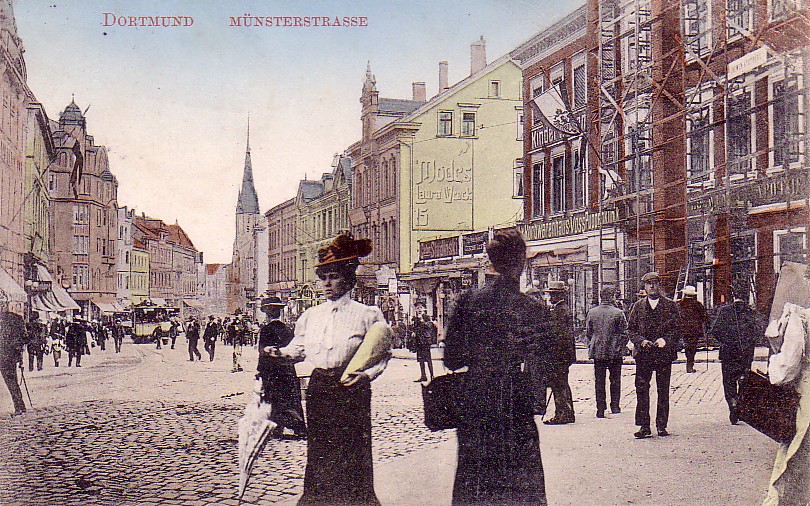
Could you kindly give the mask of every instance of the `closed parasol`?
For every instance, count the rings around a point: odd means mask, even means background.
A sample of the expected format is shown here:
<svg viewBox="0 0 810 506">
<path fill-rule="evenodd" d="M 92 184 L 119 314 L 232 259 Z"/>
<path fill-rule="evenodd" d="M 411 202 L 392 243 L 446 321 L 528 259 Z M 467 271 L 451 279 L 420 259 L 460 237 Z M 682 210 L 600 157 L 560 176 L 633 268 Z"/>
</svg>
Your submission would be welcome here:
<svg viewBox="0 0 810 506">
<path fill-rule="evenodd" d="M 255 387 L 245 408 L 244 414 L 239 420 L 238 425 L 239 447 L 238 462 L 240 472 L 238 495 L 240 502 L 247 487 L 253 466 L 266 443 L 272 430 L 278 425 L 270 419 L 272 405 L 262 400 L 262 379 L 257 379 Z"/>
</svg>

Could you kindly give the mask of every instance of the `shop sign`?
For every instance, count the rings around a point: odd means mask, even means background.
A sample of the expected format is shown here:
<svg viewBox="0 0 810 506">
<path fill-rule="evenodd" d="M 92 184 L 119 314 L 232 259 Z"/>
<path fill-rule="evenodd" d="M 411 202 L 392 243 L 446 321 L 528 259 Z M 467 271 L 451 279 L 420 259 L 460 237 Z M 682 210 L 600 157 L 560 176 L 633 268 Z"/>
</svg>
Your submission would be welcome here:
<svg viewBox="0 0 810 506">
<path fill-rule="evenodd" d="M 466 289 L 473 287 L 473 279 L 474 273 L 470 271 L 463 271 L 461 279 L 461 288 Z"/>
<path fill-rule="evenodd" d="M 606 225 L 614 223 L 619 219 L 617 210 L 606 210 L 596 213 L 587 211 L 560 218 L 550 220 L 550 221 L 519 225 L 518 228 L 525 240 L 530 241 L 581 234 L 590 231 L 597 230 Z"/>
<path fill-rule="evenodd" d="M 413 169 L 411 178 L 413 219 L 413 226 L 415 230 L 451 231 L 471 229 L 473 221 L 473 178 L 472 139 L 466 141 L 467 146 L 454 157 L 425 157 L 414 155 Z M 448 147 L 443 153 L 453 152 L 457 149 Z M 452 146 L 458 146 L 459 141 L 455 140 Z"/>
<path fill-rule="evenodd" d="M 450 257 L 458 256 L 459 252 L 458 237 L 454 236 L 435 240 L 420 242 L 419 245 L 419 256 L 420 260 L 427 260 Z"/>
<path fill-rule="evenodd" d="M 703 192 L 695 198 L 690 198 L 687 203 L 687 208 L 690 215 L 697 214 L 702 212 L 715 213 L 728 212 L 731 207 L 735 207 L 748 205 L 753 207 L 807 198 L 810 193 L 810 172 L 805 171 L 797 173 L 784 173 L 779 175 L 761 178 L 750 182 L 738 184 L 728 189 L 723 188 L 708 192 Z"/>
<path fill-rule="evenodd" d="M 487 240 L 489 235 L 488 232 L 479 232 L 477 233 L 462 235 L 462 255 L 471 255 L 484 253 Z"/>
</svg>

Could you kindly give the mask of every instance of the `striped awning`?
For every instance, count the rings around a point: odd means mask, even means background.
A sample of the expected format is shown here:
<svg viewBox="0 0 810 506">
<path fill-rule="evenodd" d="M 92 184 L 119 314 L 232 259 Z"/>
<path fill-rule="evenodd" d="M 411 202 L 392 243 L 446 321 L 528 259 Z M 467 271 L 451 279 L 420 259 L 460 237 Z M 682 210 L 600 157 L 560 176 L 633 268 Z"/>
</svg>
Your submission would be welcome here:
<svg viewBox="0 0 810 506">
<path fill-rule="evenodd" d="M 0 289 L 5 294 L 5 298 L 9 301 L 16 302 L 21 302 L 23 303 L 27 301 L 27 295 L 25 291 L 4 268 L 0 268 Z"/>
</svg>

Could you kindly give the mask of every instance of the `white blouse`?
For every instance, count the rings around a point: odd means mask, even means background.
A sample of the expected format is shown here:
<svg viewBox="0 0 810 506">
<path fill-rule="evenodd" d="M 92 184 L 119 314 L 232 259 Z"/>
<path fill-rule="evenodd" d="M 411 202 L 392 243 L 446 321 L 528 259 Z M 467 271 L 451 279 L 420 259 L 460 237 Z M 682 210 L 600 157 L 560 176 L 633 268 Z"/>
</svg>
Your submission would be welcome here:
<svg viewBox="0 0 810 506">
<path fill-rule="evenodd" d="M 293 339 L 288 346 L 279 349 L 281 353 L 295 360 L 306 360 L 317 368 L 329 369 L 346 366 L 362 342 L 368 329 L 376 322 L 386 322 L 380 308 L 373 306 L 367 306 L 351 299 L 349 292 L 336 301 L 329 300 L 319 305 L 310 308 L 303 313 L 296 323 Z M 372 380 L 383 372 L 387 365 L 388 358 L 364 371 Z"/>
</svg>

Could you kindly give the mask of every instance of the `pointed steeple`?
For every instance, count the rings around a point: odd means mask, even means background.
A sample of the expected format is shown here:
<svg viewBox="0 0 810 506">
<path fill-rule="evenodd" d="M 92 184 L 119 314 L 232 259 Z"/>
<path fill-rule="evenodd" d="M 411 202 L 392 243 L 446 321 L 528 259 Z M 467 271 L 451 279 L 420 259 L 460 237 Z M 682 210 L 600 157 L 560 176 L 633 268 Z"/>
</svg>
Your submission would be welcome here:
<svg viewBox="0 0 810 506">
<path fill-rule="evenodd" d="M 242 183 L 237 203 L 236 210 L 236 214 L 260 214 L 259 208 L 258 199 L 254 185 L 249 140 L 249 116 L 248 118 L 246 152 L 245 160 Z"/>
</svg>

